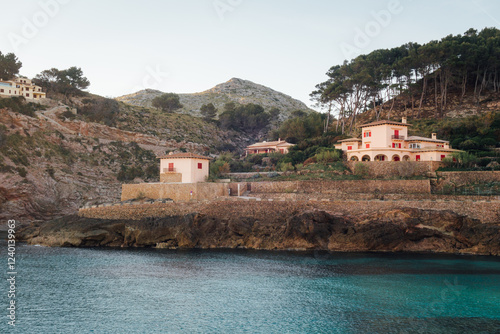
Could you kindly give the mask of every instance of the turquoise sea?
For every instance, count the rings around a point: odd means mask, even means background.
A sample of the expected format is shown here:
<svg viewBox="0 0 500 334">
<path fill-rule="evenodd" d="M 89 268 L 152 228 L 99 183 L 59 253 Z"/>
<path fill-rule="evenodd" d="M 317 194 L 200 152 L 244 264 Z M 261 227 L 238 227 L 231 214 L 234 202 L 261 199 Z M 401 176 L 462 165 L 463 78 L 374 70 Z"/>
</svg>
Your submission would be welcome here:
<svg viewBox="0 0 500 334">
<path fill-rule="evenodd" d="M 147 249 L 97 249 L 47 248 L 17 244 L 16 265 L 16 327 L 7 326 L 7 269 L 3 269 L 1 333 L 280 333 L 500 333 L 500 258 L 490 257 L 358 253 L 294 252 L 249 251 L 245 250 L 185 251 Z M 6 248 L 6 241 L 0 241 L 3 255 Z"/>
</svg>

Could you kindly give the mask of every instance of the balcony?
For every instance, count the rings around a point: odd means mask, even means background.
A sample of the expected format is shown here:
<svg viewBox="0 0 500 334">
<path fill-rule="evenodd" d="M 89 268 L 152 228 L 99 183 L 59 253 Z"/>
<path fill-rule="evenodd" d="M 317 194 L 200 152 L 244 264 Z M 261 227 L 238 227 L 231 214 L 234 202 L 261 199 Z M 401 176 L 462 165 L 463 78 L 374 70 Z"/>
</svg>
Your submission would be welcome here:
<svg viewBox="0 0 500 334">
<path fill-rule="evenodd" d="M 405 136 L 401 135 L 393 135 L 390 137 L 394 140 L 405 140 Z"/>
<path fill-rule="evenodd" d="M 177 173 L 177 172 L 176 168 L 163 168 L 163 173 Z"/>
</svg>

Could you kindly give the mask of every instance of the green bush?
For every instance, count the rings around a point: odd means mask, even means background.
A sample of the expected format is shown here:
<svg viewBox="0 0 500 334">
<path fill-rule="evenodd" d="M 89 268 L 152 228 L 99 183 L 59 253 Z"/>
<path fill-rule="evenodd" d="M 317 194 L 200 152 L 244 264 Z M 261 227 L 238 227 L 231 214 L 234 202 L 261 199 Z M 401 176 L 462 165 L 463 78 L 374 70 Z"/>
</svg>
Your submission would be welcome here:
<svg viewBox="0 0 500 334">
<path fill-rule="evenodd" d="M 341 155 L 338 150 L 331 151 L 323 150 L 316 154 L 315 156 L 318 163 L 326 164 L 338 161 L 341 159 Z"/>
<path fill-rule="evenodd" d="M 369 166 L 361 162 L 359 162 L 355 164 L 354 169 L 354 175 L 358 176 L 362 178 L 367 178 L 369 174 Z"/>
<path fill-rule="evenodd" d="M 27 172 L 25 168 L 21 167 L 19 167 L 15 170 L 17 170 L 20 176 L 24 178 L 25 177 L 27 176 Z"/>
</svg>

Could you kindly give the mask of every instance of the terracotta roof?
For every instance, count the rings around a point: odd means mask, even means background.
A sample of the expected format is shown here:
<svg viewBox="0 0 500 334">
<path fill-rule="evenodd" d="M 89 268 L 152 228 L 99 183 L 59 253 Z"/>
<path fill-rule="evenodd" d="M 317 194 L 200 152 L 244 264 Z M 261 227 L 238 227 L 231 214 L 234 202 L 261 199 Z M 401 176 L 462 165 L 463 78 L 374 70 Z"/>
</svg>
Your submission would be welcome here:
<svg viewBox="0 0 500 334">
<path fill-rule="evenodd" d="M 286 144 L 293 146 L 294 144 L 287 143 L 286 141 L 272 141 L 268 142 L 260 142 L 247 146 L 247 148 L 265 147 L 278 146 L 282 146 Z"/>
<path fill-rule="evenodd" d="M 163 156 L 157 157 L 160 159 L 176 159 L 187 158 L 200 159 L 213 160 L 211 157 L 199 155 L 194 153 L 187 152 L 185 153 L 180 153 L 168 154 Z"/>
<path fill-rule="evenodd" d="M 364 127 L 381 125 L 388 124 L 392 125 L 407 126 L 411 126 L 410 124 L 406 123 L 399 122 L 387 120 L 383 120 L 379 121 L 376 121 L 371 123 L 363 124 L 356 127 Z"/>
<path fill-rule="evenodd" d="M 356 138 L 349 138 L 347 139 L 339 140 L 339 142 L 355 142 L 353 141 L 359 142 L 363 140 Z"/>
<path fill-rule="evenodd" d="M 436 139 L 429 138 L 417 136 L 410 136 L 405 140 L 408 141 L 423 141 L 434 142 L 445 143 L 449 143 L 448 141 Z"/>
</svg>

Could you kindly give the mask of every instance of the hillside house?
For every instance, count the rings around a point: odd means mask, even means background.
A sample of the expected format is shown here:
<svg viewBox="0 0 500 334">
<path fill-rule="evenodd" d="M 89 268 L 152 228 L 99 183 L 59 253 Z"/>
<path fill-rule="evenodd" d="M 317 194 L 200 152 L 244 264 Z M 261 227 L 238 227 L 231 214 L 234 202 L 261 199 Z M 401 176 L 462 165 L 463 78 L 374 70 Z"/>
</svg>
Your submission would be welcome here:
<svg viewBox="0 0 500 334">
<path fill-rule="evenodd" d="M 160 182 L 169 182 L 192 183 L 205 182 L 209 174 L 209 162 L 213 158 L 192 153 L 172 153 L 172 152 L 167 155 L 160 157 Z"/>
<path fill-rule="evenodd" d="M 286 154 L 289 152 L 290 147 L 294 146 L 294 144 L 287 143 L 286 141 L 280 139 L 277 141 L 273 141 L 269 142 L 265 141 L 253 144 L 246 147 L 245 149 L 246 157 L 249 154 L 259 154 L 279 152 L 279 153 Z"/>
<path fill-rule="evenodd" d="M 436 134 L 432 134 L 431 138 L 415 136 L 408 136 L 408 124 L 406 118 L 402 118 L 402 122 L 383 120 L 361 125 L 362 133 L 361 139 L 353 138 L 342 140 L 335 144 L 335 148 L 343 150 L 347 155 L 347 159 L 351 161 L 441 161 L 455 152 L 459 152 L 459 150 L 452 149 L 448 141 L 437 139 Z"/>
<path fill-rule="evenodd" d="M 46 98 L 46 93 L 43 92 L 41 87 L 33 84 L 31 80 L 26 78 L 16 78 L 12 80 L 0 80 L 0 97 L 5 97 L 22 96 L 27 99 L 31 99 L 35 100 L 42 99 Z"/>
</svg>

